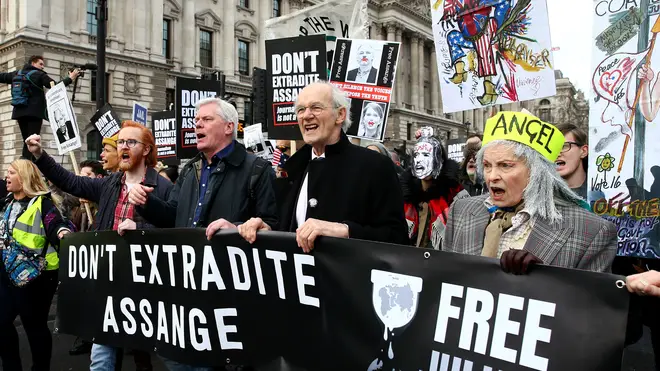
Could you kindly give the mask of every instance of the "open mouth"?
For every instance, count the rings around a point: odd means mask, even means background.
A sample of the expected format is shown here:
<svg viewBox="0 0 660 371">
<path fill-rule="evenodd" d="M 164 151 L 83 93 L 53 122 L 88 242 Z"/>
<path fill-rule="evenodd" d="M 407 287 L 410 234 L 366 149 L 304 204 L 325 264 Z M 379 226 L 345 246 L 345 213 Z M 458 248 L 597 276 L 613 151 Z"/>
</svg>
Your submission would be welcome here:
<svg viewBox="0 0 660 371">
<path fill-rule="evenodd" d="M 206 135 L 201 133 L 197 133 L 196 136 L 197 136 L 197 140 L 198 140 L 202 139 L 206 137 Z"/>
<path fill-rule="evenodd" d="M 561 167 L 565 165 L 566 163 L 563 161 L 559 160 L 555 162 L 556 167 Z"/>
<path fill-rule="evenodd" d="M 505 194 L 505 190 L 501 188 L 494 186 L 492 186 L 489 188 L 492 195 L 495 199 L 501 199 L 504 195 Z"/>
<path fill-rule="evenodd" d="M 121 158 L 122 161 L 129 160 L 130 160 L 130 155 L 127 153 L 122 153 Z"/>
<path fill-rule="evenodd" d="M 304 124 L 304 129 L 305 133 L 312 132 L 319 128 L 317 124 L 306 124 L 305 126 Z"/>
</svg>

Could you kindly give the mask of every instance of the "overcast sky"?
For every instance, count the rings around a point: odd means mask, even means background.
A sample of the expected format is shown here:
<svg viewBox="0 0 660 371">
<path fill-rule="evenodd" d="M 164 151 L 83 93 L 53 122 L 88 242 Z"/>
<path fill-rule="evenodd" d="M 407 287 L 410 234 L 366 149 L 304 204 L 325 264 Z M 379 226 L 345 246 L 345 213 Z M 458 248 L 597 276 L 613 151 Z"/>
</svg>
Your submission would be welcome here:
<svg viewBox="0 0 660 371">
<path fill-rule="evenodd" d="M 577 88 L 583 90 L 588 98 L 591 75 L 591 50 L 593 46 L 592 37 L 592 1 L 586 0 L 547 0 L 552 46 L 559 49 L 553 53 L 555 68 L 561 70 L 565 77 L 569 78 Z"/>
</svg>

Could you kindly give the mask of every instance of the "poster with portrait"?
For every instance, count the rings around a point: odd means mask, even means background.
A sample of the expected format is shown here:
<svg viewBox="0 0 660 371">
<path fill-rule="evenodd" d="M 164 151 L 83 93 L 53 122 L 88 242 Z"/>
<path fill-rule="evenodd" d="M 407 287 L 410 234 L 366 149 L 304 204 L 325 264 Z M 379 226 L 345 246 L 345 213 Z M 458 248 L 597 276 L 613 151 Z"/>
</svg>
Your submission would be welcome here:
<svg viewBox="0 0 660 371">
<path fill-rule="evenodd" d="M 338 39 L 331 70 L 330 81 L 347 93 L 350 103 L 349 113 L 352 124 L 347 131 L 347 135 L 354 137 L 377 141 L 383 141 L 385 135 L 391 95 L 394 84 L 400 46 L 398 42 L 374 40 Z"/>
<path fill-rule="evenodd" d="M 250 125 L 244 128 L 244 135 L 243 142 L 248 152 L 256 155 L 270 161 L 272 158 L 272 146 L 267 145 L 267 144 L 262 131 L 262 126 L 261 122 L 256 124 Z"/>
<path fill-rule="evenodd" d="M 660 70 L 660 53 L 656 39 L 660 29 L 660 1 L 650 1 L 647 9 L 637 7 L 639 2 L 630 1 L 608 6 L 608 2 L 595 2 L 592 8 L 593 29 L 592 58 L 592 99 L 589 106 L 589 146 L 587 196 L 594 212 L 616 224 L 618 228 L 618 255 L 634 258 L 660 259 L 660 147 L 656 144 L 660 133 L 658 112 L 660 107 L 660 86 L 657 82 L 657 75 Z"/>
<path fill-rule="evenodd" d="M 66 87 L 63 83 L 59 83 L 46 93 L 47 109 L 50 124 L 56 143 L 59 155 L 62 155 L 81 147 L 81 141 L 75 114 L 67 93 Z"/>
</svg>

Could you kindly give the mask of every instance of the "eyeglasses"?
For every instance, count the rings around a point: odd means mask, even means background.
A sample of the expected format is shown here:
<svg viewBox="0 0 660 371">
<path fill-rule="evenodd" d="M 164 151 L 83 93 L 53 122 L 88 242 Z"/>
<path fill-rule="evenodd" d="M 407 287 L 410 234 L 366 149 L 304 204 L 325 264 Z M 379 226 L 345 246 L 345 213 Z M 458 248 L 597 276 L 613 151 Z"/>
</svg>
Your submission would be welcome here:
<svg viewBox="0 0 660 371">
<path fill-rule="evenodd" d="M 581 146 L 579 143 L 567 141 L 568 142 L 565 142 L 561 150 L 561 154 L 562 153 L 566 152 L 570 150 L 572 145 L 579 147 Z"/>
<path fill-rule="evenodd" d="M 129 148 L 134 148 L 138 143 L 143 144 L 145 143 L 138 141 L 134 139 L 130 139 L 126 140 L 122 139 L 118 139 L 120 140 L 117 140 L 117 146 L 120 147 L 124 145 L 125 143 L 128 147 Z"/>
<path fill-rule="evenodd" d="M 315 116 L 316 116 L 322 113 L 322 112 L 329 107 L 327 107 L 321 104 L 312 104 L 312 105 L 308 107 L 302 106 L 298 106 L 295 111 L 298 116 L 302 116 L 307 110 L 309 107 L 310 112 Z"/>
</svg>

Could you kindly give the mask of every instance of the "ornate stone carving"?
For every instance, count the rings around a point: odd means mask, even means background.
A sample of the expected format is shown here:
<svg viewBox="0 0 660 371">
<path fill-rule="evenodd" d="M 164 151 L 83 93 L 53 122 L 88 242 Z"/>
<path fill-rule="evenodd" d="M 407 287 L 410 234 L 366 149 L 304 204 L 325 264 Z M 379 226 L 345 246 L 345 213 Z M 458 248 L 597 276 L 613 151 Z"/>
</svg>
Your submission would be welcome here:
<svg viewBox="0 0 660 371">
<path fill-rule="evenodd" d="M 429 17 L 430 15 L 430 2 L 427 0 L 412 0 L 409 4 L 415 11 L 421 13 L 419 14 L 425 16 Z"/>
<path fill-rule="evenodd" d="M 124 78 L 124 92 L 130 94 L 138 94 L 139 92 L 139 76 L 135 74 L 125 73 Z"/>
</svg>

